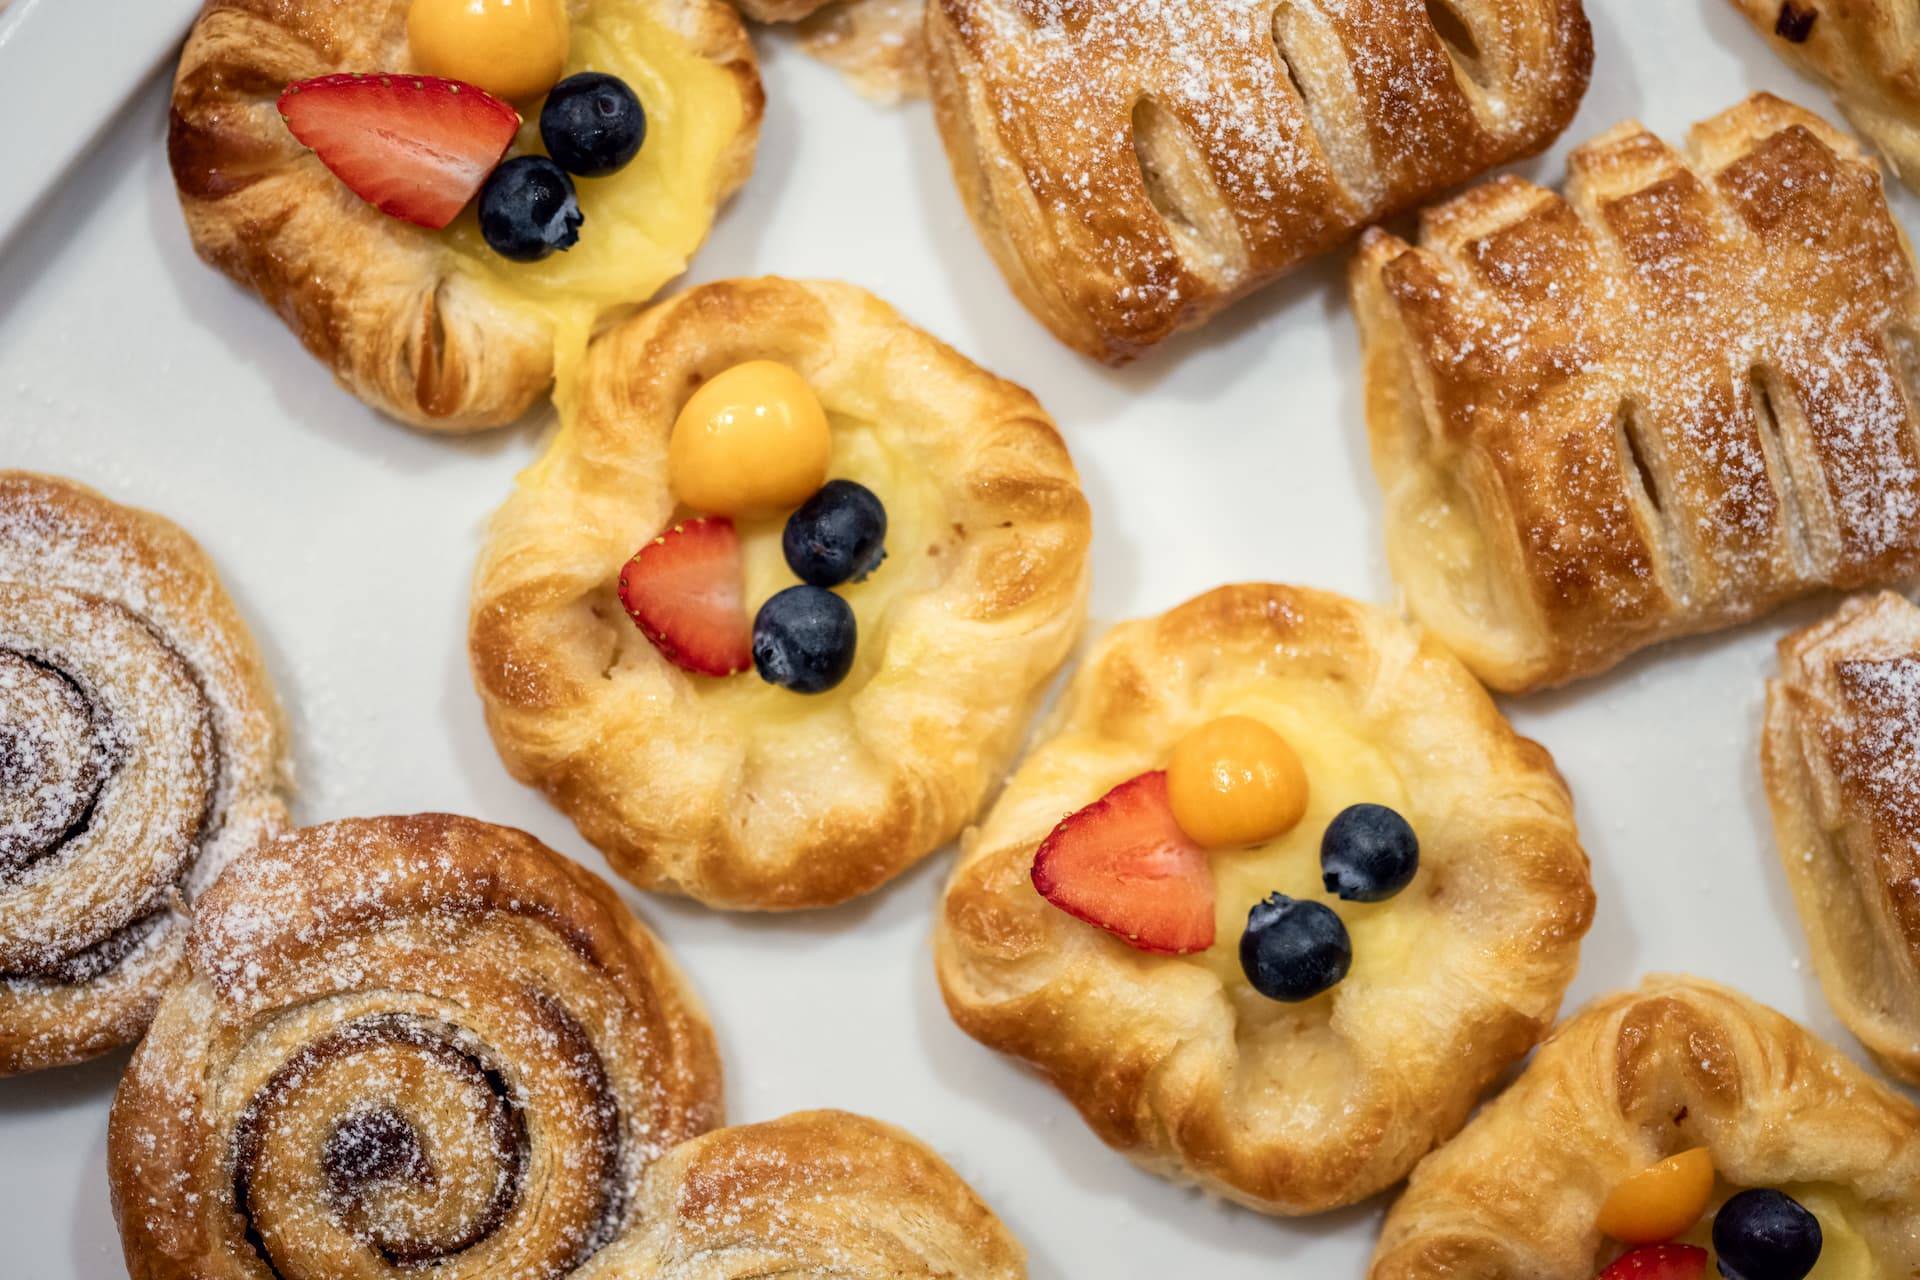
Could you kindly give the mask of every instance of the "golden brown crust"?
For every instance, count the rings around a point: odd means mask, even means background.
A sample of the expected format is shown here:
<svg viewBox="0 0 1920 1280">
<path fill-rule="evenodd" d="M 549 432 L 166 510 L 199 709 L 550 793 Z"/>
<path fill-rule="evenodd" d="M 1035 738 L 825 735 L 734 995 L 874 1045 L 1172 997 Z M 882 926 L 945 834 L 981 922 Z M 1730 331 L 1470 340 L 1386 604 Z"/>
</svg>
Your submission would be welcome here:
<svg viewBox="0 0 1920 1280">
<path fill-rule="evenodd" d="M 344 71 L 411 71 L 405 28 L 407 0 L 207 0 L 183 52 L 175 81 L 168 141 L 169 158 L 191 238 L 201 257 L 262 297 L 347 388 L 371 405 L 419 428 L 465 432 L 512 422 L 548 391 L 553 379 L 554 326 L 536 310 L 504 302 L 456 265 L 441 235 L 388 217 L 355 196 L 288 132 L 274 104 L 288 81 Z M 653 16 L 688 41 L 695 52 L 734 76 L 747 111 L 715 174 L 718 198 L 731 194 L 749 173 L 764 99 L 751 44 L 733 8 L 719 0 L 657 0 Z M 591 0 L 568 0 L 577 15 Z"/>
<path fill-rule="evenodd" d="M 1920 608 L 1891 593 L 1848 601 L 1834 616 L 1781 640 L 1781 676 L 1769 682 L 1763 762 L 1779 848 L 1824 989 L 1842 1020 L 1893 1073 L 1920 1084 Z"/>
<path fill-rule="evenodd" d="M 1484 1109 L 1458 1137 L 1421 1163 L 1386 1219 L 1370 1280 L 1591 1280 L 1605 1255 L 1596 1217 L 1605 1197 L 1620 1180 L 1686 1148 L 1707 1147 L 1723 1180 L 1744 1188 L 1816 1184 L 1858 1199 L 1848 1218 L 1871 1252 L 1875 1276 L 1920 1276 L 1920 1112 L 1792 1021 L 1725 988 L 1692 978 L 1656 977 L 1638 989 L 1594 1002 L 1556 1032 L 1513 1086 Z"/>
<path fill-rule="evenodd" d="M 315 1259 L 367 1276 L 412 1274 L 429 1261 L 443 1277 L 554 1276 L 568 1272 L 633 1221 L 632 1189 L 655 1158 L 721 1121 L 720 1067 L 710 1026 L 665 950 L 599 879 L 520 832 L 443 814 L 335 822 L 294 832 L 235 864 L 203 899 L 193 928 L 190 977 L 168 995 L 117 1094 L 109 1137 L 109 1172 L 130 1274 L 140 1280 L 201 1280 L 315 1273 Z"/>
<path fill-rule="evenodd" d="M 686 1143 L 652 1167 L 641 1193 L 639 1215 L 646 1227 L 599 1255 L 580 1280 L 751 1280 L 772 1275 L 843 1277 L 856 1280 L 1025 1280 L 1024 1251 L 987 1207 L 936 1154 L 902 1130 L 840 1111 L 798 1113 L 772 1122 L 724 1129 Z"/>
<path fill-rule="evenodd" d="M 924 24 L 926 8 L 924 0 L 839 0 L 811 10 L 801 21 L 798 30 L 802 47 L 810 54 L 840 71 L 861 94 L 886 105 L 928 96 L 927 57 Z"/>
<path fill-rule="evenodd" d="M 1041 692 L 1079 634 L 1087 585 L 1088 509 L 1066 448 L 1042 408 L 1024 391 L 983 371 L 857 287 L 766 278 L 701 286 L 611 330 L 593 345 L 572 419 L 496 516 L 476 576 L 469 628 L 470 659 L 495 742 L 514 775 L 543 789 L 622 874 L 641 886 L 732 908 L 788 909 L 832 904 L 873 889 L 959 833 L 1011 758 Z M 883 426 L 908 470 L 935 487 L 944 513 L 932 545 L 892 546 L 885 572 L 911 583 L 866 634 L 849 684 L 818 702 L 787 702 L 767 721 L 723 715 L 705 697 L 712 687 L 663 660 L 620 611 L 614 583 L 625 560 L 679 516 L 667 479 L 667 441 L 679 409 L 702 381 L 753 357 L 785 361 L 809 380 L 828 411 Z"/>
<path fill-rule="evenodd" d="M 182 961 L 189 903 L 234 855 L 286 827 L 286 757 L 279 708 L 259 653 L 205 553 L 185 532 L 160 516 L 120 505 L 75 482 L 19 471 L 0 471 L 0 1076 L 84 1060 L 138 1038 Z"/>
<path fill-rule="evenodd" d="M 961 193 L 980 233 L 1023 302 L 1065 342 L 1106 362 L 1124 362 L 1375 221 L 1495 166 L 1540 151 L 1570 122 L 1589 79 L 1592 36 L 1578 0 L 1366 0 L 1362 3 L 1286 0 L 1278 6 L 1231 0 L 933 0 L 926 13 L 930 71 L 937 116 Z M 1430 14 L 1452 14 L 1443 34 Z"/>
<path fill-rule="evenodd" d="M 1368 233 L 1352 274 L 1364 346 L 1373 467 L 1386 495 L 1388 555 L 1413 613 L 1495 688 L 1526 691 L 1592 674 L 1661 639 L 1733 625 L 1816 588 L 1884 583 L 1920 569 L 1920 456 L 1914 402 L 1920 395 L 1920 292 L 1903 234 L 1887 209 L 1877 169 L 1850 139 L 1793 105 L 1762 94 L 1695 128 L 1684 156 L 1630 122 L 1572 153 L 1567 197 L 1504 177 L 1427 212 L 1418 249 L 1381 230 Z"/>
<path fill-rule="evenodd" d="M 1785 60 L 1830 88 L 1847 119 L 1878 148 L 1905 183 L 1920 192 L 1920 12 L 1898 0 L 1733 0 Z"/>
<path fill-rule="evenodd" d="M 1271 1213 L 1310 1213 L 1354 1202 L 1389 1185 L 1460 1125 L 1481 1093 L 1547 1030 L 1573 972 L 1594 901 L 1567 791 L 1544 750 L 1515 734 L 1458 662 L 1393 617 L 1333 595 L 1282 586 L 1220 588 L 1159 617 L 1120 625 L 1095 645 L 1050 727 L 966 845 L 937 921 L 936 960 L 949 1011 L 971 1036 L 1036 1065 L 1076 1106 L 1098 1135 L 1151 1170 Z M 1342 702 L 1356 735 L 1383 753 L 1405 788 L 1407 816 L 1421 834 L 1421 880 L 1383 908 L 1418 930 L 1404 965 L 1356 970 L 1327 997 L 1293 1007 L 1231 992 L 1208 966 L 1142 953 L 1046 904 L 1029 882 L 1034 851 L 1057 822 L 1126 778 L 1161 765 L 1177 737 L 1211 715 L 1236 709 L 1230 691 L 1266 679 L 1307 680 Z"/>
</svg>

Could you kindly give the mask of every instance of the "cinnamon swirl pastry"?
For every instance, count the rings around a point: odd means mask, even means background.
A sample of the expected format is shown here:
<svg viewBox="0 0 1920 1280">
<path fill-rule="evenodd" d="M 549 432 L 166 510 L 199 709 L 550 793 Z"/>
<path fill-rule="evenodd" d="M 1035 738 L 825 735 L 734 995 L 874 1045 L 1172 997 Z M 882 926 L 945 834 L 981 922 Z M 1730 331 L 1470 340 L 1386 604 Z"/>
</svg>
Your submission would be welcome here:
<svg viewBox="0 0 1920 1280">
<path fill-rule="evenodd" d="M 232 856 L 285 826 L 283 747 L 274 698 L 257 652 L 203 552 L 179 528 L 157 516 L 126 508 L 72 482 L 21 472 L 0 472 L 0 1076 L 74 1062 L 137 1039 L 181 960 L 188 902 Z"/>
<path fill-rule="evenodd" d="M 120 1087 L 109 1135 L 110 1177 L 130 1274 L 140 1280 L 435 1276 L 442 1280 L 758 1276 L 772 1274 L 1021 1277 L 1020 1249 L 949 1169 L 907 1136 L 858 1118 L 823 1113 L 706 1134 L 721 1118 L 720 1067 L 709 1023 L 663 947 L 598 878 L 519 832 L 445 814 L 342 821 L 292 833 L 236 864 L 203 899 L 190 943 L 191 974 L 168 995 Z"/>
</svg>

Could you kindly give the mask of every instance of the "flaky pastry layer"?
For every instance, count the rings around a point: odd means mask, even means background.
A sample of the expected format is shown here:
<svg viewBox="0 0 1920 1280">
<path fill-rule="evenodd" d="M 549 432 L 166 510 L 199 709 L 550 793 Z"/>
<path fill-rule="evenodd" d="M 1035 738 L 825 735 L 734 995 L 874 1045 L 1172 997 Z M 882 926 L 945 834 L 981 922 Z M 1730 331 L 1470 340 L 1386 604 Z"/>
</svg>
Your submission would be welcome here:
<svg viewBox="0 0 1920 1280">
<path fill-rule="evenodd" d="M 1103 1139 L 1150 1170 L 1270 1213 L 1302 1215 L 1352 1203 L 1387 1187 L 1462 1123 L 1478 1097 L 1548 1029 L 1572 975 L 1594 901 L 1567 791 L 1545 750 L 1515 734 L 1468 672 L 1436 644 L 1385 613 L 1325 592 L 1246 584 L 1216 590 L 1159 617 L 1119 625 L 1095 645 L 1045 735 L 974 833 L 948 885 L 936 932 L 937 969 L 949 1011 L 969 1035 L 1037 1066 Z M 1385 759 L 1421 843 L 1421 873 L 1396 899 L 1363 910 L 1401 924 L 1402 938 L 1385 958 L 1354 924 L 1355 970 L 1329 993 L 1299 1006 L 1269 1002 L 1207 964 L 1142 952 L 1044 902 L 1029 880 L 1035 850 L 1059 821 L 1127 778 L 1163 765 L 1176 740 L 1200 722 L 1254 707 L 1263 685 L 1297 682 L 1341 708 L 1326 734 L 1349 736 Z M 1380 796 L 1325 796 L 1334 809 Z"/>
<path fill-rule="evenodd" d="M 871 890 L 960 833 L 1012 758 L 1045 685 L 1079 634 L 1087 588 L 1088 508 L 1066 447 L 1037 401 L 913 327 L 878 299 L 852 286 L 765 278 L 697 287 L 612 330 L 595 343 L 566 425 L 494 518 L 475 581 L 468 635 L 474 674 L 496 745 L 514 775 L 544 790 L 621 873 L 641 886 L 732 908 L 788 909 L 832 904 Z M 621 613 L 614 583 L 627 558 L 683 515 L 669 487 L 666 448 L 677 413 L 700 384 L 740 361 L 781 360 L 805 376 L 842 432 L 876 440 L 895 464 L 879 495 L 890 511 L 888 555 L 870 590 L 894 593 L 862 621 L 855 670 L 842 687 L 812 700 L 762 685 L 751 672 L 716 684 L 664 660 Z"/>
<path fill-rule="evenodd" d="M 1520 692 L 1596 673 L 1654 642 L 1736 624 L 1813 589 L 1891 582 L 1920 568 L 1920 291 L 1904 234 L 1888 210 L 1877 167 L 1852 140 L 1796 106 L 1762 94 L 1696 127 L 1683 154 L 1629 122 L 1572 153 L 1566 197 L 1509 176 L 1427 211 L 1417 249 L 1383 230 L 1369 233 L 1351 271 L 1364 351 L 1373 466 L 1385 495 L 1388 555 L 1411 611 L 1495 688 Z"/>
</svg>

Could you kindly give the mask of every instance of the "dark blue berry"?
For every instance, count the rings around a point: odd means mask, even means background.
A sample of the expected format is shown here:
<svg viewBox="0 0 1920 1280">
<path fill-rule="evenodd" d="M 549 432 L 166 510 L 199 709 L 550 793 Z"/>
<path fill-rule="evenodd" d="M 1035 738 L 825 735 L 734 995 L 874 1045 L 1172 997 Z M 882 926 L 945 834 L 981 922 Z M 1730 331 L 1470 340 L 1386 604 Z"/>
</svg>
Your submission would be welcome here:
<svg viewBox="0 0 1920 1280">
<path fill-rule="evenodd" d="M 1727 1200 L 1715 1216 L 1712 1228 L 1712 1241 L 1720 1273 L 1729 1280 L 1801 1280 L 1810 1273 L 1820 1257 L 1824 1240 L 1817 1218 L 1789 1196 L 1770 1188 L 1741 1191 Z"/>
<path fill-rule="evenodd" d="M 563 79 L 549 92 L 540 115 L 540 136 L 550 156 L 566 171 L 584 177 L 603 177 L 624 168 L 640 150 L 646 135 L 647 121 L 644 109 L 632 89 L 616 76 L 586 71 Z"/>
<path fill-rule="evenodd" d="M 1396 895 L 1412 881 L 1418 869 L 1419 851 L 1417 836 L 1405 819 L 1392 809 L 1377 804 L 1358 804 L 1343 810 L 1329 825 L 1322 839 L 1321 856 L 1324 888 L 1346 901 L 1378 902 Z"/>
<path fill-rule="evenodd" d="M 1352 947 L 1346 928 L 1335 911 L 1321 903 L 1294 899 L 1278 892 L 1252 907 L 1240 946 L 1241 966 L 1248 980 L 1259 993 L 1277 1001 L 1301 1002 L 1332 988 L 1346 976 L 1352 964 Z"/>
<path fill-rule="evenodd" d="M 544 156 L 520 156 L 504 162 L 487 180 L 479 196 L 479 225 L 486 243 L 504 258 L 524 262 L 537 261 L 577 243 L 583 218 L 570 177 L 555 163 Z"/>
<path fill-rule="evenodd" d="M 775 594 L 759 610 L 753 626 L 752 649 L 754 663 L 763 680 L 799 693 L 822 693 L 838 685 L 849 672 L 855 655 L 857 632 L 855 616 L 845 601 L 830 591 L 810 585 L 798 585 Z"/>
<path fill-rule="evenodd" d="M 828 482 L 792 514 L 784 528 L 782 544 L 787 564 L 802 581 L 822 588 L 865 579 L 885 558 L 884 544 L 888 522 L 884 506 L 874 492 L 851 480 L 837 479 Z"/>
</svg>

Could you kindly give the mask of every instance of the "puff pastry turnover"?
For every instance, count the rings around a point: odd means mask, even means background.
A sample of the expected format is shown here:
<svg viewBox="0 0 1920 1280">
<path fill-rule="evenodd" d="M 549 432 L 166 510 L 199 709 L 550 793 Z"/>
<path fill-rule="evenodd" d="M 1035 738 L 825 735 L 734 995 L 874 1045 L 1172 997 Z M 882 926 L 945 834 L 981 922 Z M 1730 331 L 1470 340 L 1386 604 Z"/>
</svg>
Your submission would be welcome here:
<svg viewBox="0 0 1920 1280">
<path fill-rule="evenodd" d="M 1373 465 L 1385 494 L 1388 555 L 1412 612 L 1497 689 L 1528 690 L 1595 673 L 1662 639 L 1732 625 L 1816 588 L 1887 582 L 1920 569 L 1920 354 L 1915 338 L 1920 302 L 1910 251 L 1886 204 L 1877 168 L 1851 140 L 1808 113 L 1764 94 L 1696 127 L 1684 155 L 1629 122 L 1574 152 L 1566 197 L 1509 177 L 1426 212 L 1418 249 L 1382 231 L 1369 232 L 1351 273 L 1364 350 Z"/>
<path fill-rule="evenodd" d="M 0 470 L 0 1076 L 76 1062 L 138 1039 L 182 965 L 191 903 L 233 857 L 286 827 L 286 746 L 276 699 L 257 648 L 204 551 L 179 527 L 157 515 L 117 504 L 79 483 L 26 472 Z"/>
<path fill-rule="evenodd" d="M 1698 979 L 1657 976 L 1637 990 L 1598 1000 L 1558 1029 L 1515 1084 L 1477 1115 L 1460 1136 L 1421 1163 L 1385 1222 L 1370 1280 L 1590 1280 L 1606 1256 L 1595 1217 L 1618 1181 L 1686 1148 L 1707 1147 L 1724 1182 L 1715 1203 L 1732 1188 L 1761 1187 L 1785 1191 L 1818 1216 L 1826 1242 L 1818 1275 L 1836 1280 L 1903 1280 L 1920 1275 L 1920 1111 L 1792 1021 L 1734 992 Z"/>
<path fill-rule="evenodd" d="M 981 370 L 857 287 L 770 279 L 725 282 L 694 289 L 609 332 L 593 345 L 578 398 L 559 434 L 495 517 L 476 577 L 468 634 L 474 674 L 496 744 L 514 775 L 543 789 L 631 881 L 729 908 L 786 909 L 833 904 L 874 888 L 958 834 L 1002 775 L 1045 685 L 1079 634 L 1087 585 L 1088 508 L 1063 441 L 1030 394 Z M 852 674 L 833 692 L 804 698 L 745 676 L 718 680 L 689 674 L 665 661 L 621 611 L 615 581 L 630 554 L 680 518 L 666 470 L 669 436 L 678 411 L 702 382 L 743 361 L 765 358 L 791 365 L 814 387 L 833 425 L 832 475 L 861 481 L 883 497 L 891 522 L 888 559 L 868 580 L 843 591 L 858 620 L 860 643 Z M 780 521 L 742 523 L 749 611 L 792 580 L 780 552 Z"/>
<path fill-rule="evenodd" d="M 649 142 L 630 166 L 581 195 L 587 223 L 576 249 L 536 263 L 512 263 L 485 250 L 471 208 L 442 233 L 389 218 L 351 193 L 289 133 L 274 105 L 286 83 L 333 72 L 411 71 L 404 0 L 208 0 L 182 54 L 173 94 L 168 153 L 191 239 L 201 257 L 262 297 L 348 389 L 372 406 L 416 426 L 441 431 L 469 431 L 514 421 L 554 384 L 556 358 L 569 359 L 601 317 L 644 302 L 679 271 L 706 234 L 717 204 L 745 180 L 751 165 L 764 98 L 751 45 L 734 9 L 720 0 L 568 0 L 574 33 L 568 71 L 591 65 L 648 88 Z M 522 138 L 538 138 L 534 110 Z"/>
<path fill-rule="evenodd" d="M 1049 728 L 966 846 L 947 888 L 935 935 L 938 974 L 951 1015 L 973 1037 L 1035 1065 L 1069 1098 L 1100 1137 L 1150 1170 L 1270 1213 L 1301 1215 L 1355 1202 L 1391 1184 L 1459 1126 L 1483 1091 L 1547 1031 L 1573 973 L 1594 902 L 1567 791 L 1545 751 L 1514 733 L 1477 683 L 1438 645 L 1382 612 L 1333 595 L 1288 587 L 1248 585 L 1218 589 L 1159 617 L 1119 625 L 1095 645 Z M 1189 728 L 1228 713 L 1263 719 L 1297 748 L 1311 785 L 1306 820 L 1277 842 L 1211 857 L 1220 930 L 1212 950 L 1184 957 L 1149 954 L 1048 904 L 1030 882 L 1036 849 L 1062 817 L 1160 762 Z M 1274 891 L 1320 898 L 1319 839 L 1332 815 L 1359 801 L 1392 805 L 1420 832 L 1420 872 L 1388 903 L 1332 902 L 1352 937 L 1353 969 L 1333 990 L 1301 1004 L 1278 1004 L 1255 992 L 1240 971 L 1236 945 L 1250 905 Z"/>
<path fill-rule="evenodd" d="M 1578 0 L 1086 0 L 930 0 L 927 33 L 934 102 L 954 174 L 977 228 L 1019 297 L 1062 341 L 1110 363 L 1128 360 L 1376 220 L 1503 163 L 1542 150 L 1570 121 L 1589 81 L 1592 36 Z"/>
<path fill-rule="evenodd" d="M 1832 617 L 1781 641 L 1781 675 L 1769 683 L 1763 761 L 1779 847 L 1826 993 L 1847 1026 L 1897 1075 L 1920 1083 L 1920 609 L 1896 594 L 1850 600 Z"/>
<path fill-rule="evenodd" d="M 1020 1279 L 1022 1250 L 954 1172 L 908 1134 L 858 1117 L 825 1111 L 721 1130 L 720 1065 L 707 1018 L 663 947 L 599 879 L 520 832 L 443 814 L 342 821 L 296 832 L 235 864 L 207 896 L 194 924 L 187 978 L 170 993 L 120 1086 L 109 1134 L 109 1169 L 129 1272 L 137 1280 L 249 1280 L 263 1275 L 391 1280 L 428 1274 L 448 1280 L 709 1280 L 787 1275 Z"/>
<path fill-rule="evenodd" d="M 1906 184 L 1920 191 L 1920 11 L 1902 0 L 1733 0 L 1784 58 L 1805 73 L 1828 85 L 1851 124 L 1878 147 Z"/>
</svg>

